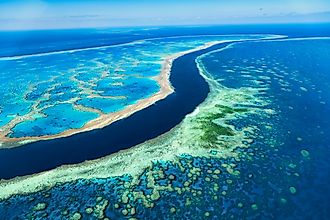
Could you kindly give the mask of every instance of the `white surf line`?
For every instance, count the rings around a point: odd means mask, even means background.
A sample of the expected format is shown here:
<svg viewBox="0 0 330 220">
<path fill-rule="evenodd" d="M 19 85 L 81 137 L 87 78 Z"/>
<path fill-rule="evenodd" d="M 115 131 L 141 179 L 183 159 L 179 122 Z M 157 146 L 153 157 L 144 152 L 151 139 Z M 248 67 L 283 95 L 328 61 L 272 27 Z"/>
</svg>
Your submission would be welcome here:
<svg viewBox="0 0 330 220">
<path fill-rule="evenodd" d="M 202 66 L 201 59 L 202 59 L 207 56 L 211 55 L 211 54 L 219 52 L 232 48 L 232 46 L 238 43 L 243 43 L 245 42 L 243 39 L 242 41 L 235 42 L 235 41 L 229 42 L 227 43 L 231 43 L 230 44 L 222 48 L 215 50 L 213 50 L 204 54 L 201 55 L 196 58 L 195 62 L 197 66 L 200 71 L 199 72 L 201 76 L 209 82 L 213 81 L 214 79 L 210 76 L 212 75 L 207 75 L 204 73 L 208 73 L 208 72 L 204 66 L 203 64 Z"/>
<path fill-rule="evenodd" d="M 288 36 L 282 35 L 272 35 L 275 37 L 268 37 L 257 39 L 250 39 L 232 40 L 226 41 L 230 44 L 223 48 L 218 49 L 214 50 L 211 51 L 201 55 L 196 58 L 196 60 L 199 60 L 211 54 L 223 51 L 231 48 L 236 44 L 243 44 L 249 42 L 261 42 L 278 41 L 284 41 L 290 38 L 285 38 Z M 283 39 L 284 38 L 286 39 Z"/>
<path fill-rule="evenodd" d="M 266 42 L 278 42 L 291 41 L 295 41 L 310 40 L 330 40 L 330 37 L 326 36 L 327 37 L 303 37 L 293 38 L 277 39 L 273 39 L 265 41 Z M 263 42 L 258 40 L 257 40 L 257 42 Z"/>
<path fill-rule="evenodd" d="M 168 39 L 185 38 L 189 38 L 208 37 L 241 37 L 243 36 L 248 37 L 252 36 L 253 37 L 263 37 L 259 39 L 267 38 L 271 38 L 271 39 L 279 37 L 279 38 L 288 37 L 284 35 L 270 34 L 224 34 L 220 35 L 216 34 L 212 35 L 208 34 L 209 35 L 184 35 L 176 36 L 162 37 L 152 38 L 142 39 L 141 41 L 148 41 L 164 39 Z M 140 40 L 136 40 L 139 41 L 140 41 Z M 229 38 L 228 40 L 230 40 Z"/>
<path fill-rule="evenodd" d="M 285 37 L 281 35 L 265 34 L 245 34 L 239 35 L 234 34 L 236 35 L 197 35 L 177 36 L 167 37 L 153 38 L 138 40 L 133 41 L 131 42 L 113 45 L 103 46 L 92 47 L 77 49 L 65 50 L 49 52 L 40 53 L 23 55 L 13 56 L 0 57 L 0 61 L 6 61 L 15 60 L 33 57 L 37 57 L 44 56 L 61 54 L 68 53 L 72 53 L 84 51 L 95 50 L 111 48 L 126 46 L 130 45 L 141 44 L 147 41 L 151 41 L 165 39 L 189 38 L 206 37 L 237 37 L 248 36 L 246 37 L 253 36 L 261 36 L 259 37 L 267 36 L 259 39 L 273 38 L 271 39 L 279 37 L 280 38 Z"/>
<path fill-rule="evenodd" d="M 210 51 L 197 57 L 195 61 L 196 64 L 199 70 L 200 75 L 210 83 L 213 83 L 214 80 L 210 74 L 207 75 L 208 71 L 206 70 L 204 66 L 201 62 L 201 59 L 214 53 L 216 53 L 224 51 L 232 48 L 237 44 L 243 44 L 249 42 L 260 42 L 277 41 L 281 40 L 285 41 L 285 39 L 289 36 L 281 35 L 274 35 L 268 37 L 257 39 L 245 39 L 229 41 L 227 42 L 231 44 L 229 44 L 226 46 L 222 48 Z"/>
<path fill-rule="evenodd" d="M 85 48 L 68 50 L 57 51 L 40 53 L 23 55 L 13 56 L 1 57 L 0 60 L 1 61 L 15 60 L 33 57 L 37 57 L 44 56 L 54 55 L 68 53 L 74 53 L 83 51 L 96 50 L 110 48 L 119 47 L 141 43 L 142 42 L 134 41 L 132 42 L 108 46 L 102 46 Z"/>
</svg>

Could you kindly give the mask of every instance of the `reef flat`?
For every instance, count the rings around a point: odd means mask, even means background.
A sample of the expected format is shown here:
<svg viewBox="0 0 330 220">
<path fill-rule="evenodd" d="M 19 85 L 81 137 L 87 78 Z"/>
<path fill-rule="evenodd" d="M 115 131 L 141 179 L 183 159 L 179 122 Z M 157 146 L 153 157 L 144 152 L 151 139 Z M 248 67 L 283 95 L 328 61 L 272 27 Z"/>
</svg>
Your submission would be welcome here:
<svg viewBox="0 0 330 220">
<path fill-rule="evenodd" d="M 107 219 L 138 219 L 142 218 L 155 219 L 176 219 L 193 218 L 197 219 L 274 218 L 298 218 L 312 216 L 319 219 L 325 219 L 328 215 L 326 209 L 328 192 L 322 182 L 329 178 L 327 158 L 330 153 L 326 147 L 329 140 L 329 119 L 319 116 L 329 111 L 328 75 L 329 39 L 307 40 L 301 39 L 296 41 L 266 41 L 233 43 L 224 48 L 207 53 L 197 58 L 196 63 L 202 75 L 207 81 L 210 87 L 210 92 L 206 100 L 201 104 L 175 128 L 159 137 L 127 150 L 96 160 L 70 166 L 65 166 L 43 173 L 0 182 L 0 205 L 3 216 L 14 216 L 20 219 L 29 218 L 70 219 L 92 218 Z M 316 193 L 320 202 L 317 210 L 305 208 L 311 206 Z M 311 110 L 321 113 L 316 115 Z"/>
<path fill-rule="evenodd" d="M 182 37 L 160 38 L 145 40 L 119 45 L 44 53 L 0 58 L 1 70 L 1 80 L 4 84 L 1 100 L 0 129 L 1 147 L 13 147 L 39 140 L 44 140 L 69 136 L 81 132 L 105 127 L 113 122 L 126 117 L 168 96 L 173 90 L 168 79 L 173 60 L 185 54 L 210 47 L 215 44 L 225 41 L 239 39 L 239 36 L 201 36 L 197 37 Z M 12 74 L 16 72 L 20 74 Z"/>
</svg>

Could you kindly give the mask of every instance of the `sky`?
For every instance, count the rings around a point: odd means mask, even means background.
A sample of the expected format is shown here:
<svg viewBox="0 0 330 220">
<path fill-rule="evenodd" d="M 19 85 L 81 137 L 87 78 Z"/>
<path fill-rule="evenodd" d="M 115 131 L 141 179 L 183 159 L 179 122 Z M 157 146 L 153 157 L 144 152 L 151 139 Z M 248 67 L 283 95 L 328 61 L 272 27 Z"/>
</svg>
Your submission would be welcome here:
<svg viewBox="0 0 330 220">
<path fill-rule="evenodd" d="M 273 23 L 293 23 L 316 22 L 330 22 L 330 0 L 161 0 L 61 0 L 0 0 L 0 30 L 60 29 L 75 28 L 104 27 L 133 26 L 182 25 L 219 24 Z"/>
</svg>

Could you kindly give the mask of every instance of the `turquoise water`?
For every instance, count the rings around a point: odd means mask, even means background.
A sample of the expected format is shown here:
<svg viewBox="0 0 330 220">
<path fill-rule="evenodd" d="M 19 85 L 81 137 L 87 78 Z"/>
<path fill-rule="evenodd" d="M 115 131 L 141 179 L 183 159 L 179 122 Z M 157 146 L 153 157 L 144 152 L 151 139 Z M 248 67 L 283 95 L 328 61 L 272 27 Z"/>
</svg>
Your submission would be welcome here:
<svg viewBox="0 0 330 220">
<path fill-rule="evenodd" d="M 45 108 L 43 112 L 44 115 L 34 115 L 36 116 L 33 121 L 29 121 L 23 122 L 19 124 L 13 128 L 13 132 L 17 138 L 18 137 L 35 136 L 35 134 L 39 134 L 39 136 L 46 135 L 50 135 L 56 133 L 60 133 L 65 131 L 69 129 L 73 129 L 82 127 L 85 122 L 97 118 L 98 114 L 87 112 L 79 111 L 73 108 L 72 104 L 60 104 L 49 108 Z"/>
<path fill-rule="evenodd" d="M 19 56 L 4 57 L 0 58 L 0 77 L 2 92 L 0 96 L 0 129 L 5 129 L 7 137 L 33 137 L 58 134 L 72 128 L 81 128 L 88 122 L 98 117 L 100 113 L 105 114 L 116 112 L 122 110 L 127 106 L 135 103 L 139 100 L 147 98 L 158 92 L 160 88 L 157 82 L 152 78 L 160 74 L 162 63 L 167 56 L 201 46 L 208 42 L 223 40 L 232 40 L 244 38 L 256 38 L 261 36 L 247 36 L 220 36 L 190 37 L 158 38 L 119 45 L 44 53 Z M 63 118 L 68 120 L 57 120 L 57 118 Z M 89 107 L 90 109 L 81 107 Z"/>
<path fill-rule="evenodd" d="M 70 218 L 76 213 L 87 219 L 107 216 L 114 219 L 141 218 L 146 219 L 220 219 L 330 219 L 329 206 L 330 190 L 328 182 L 330 178 L 329 150 L 330 134 L 330 76 L 328 72 L 330 68 L 330 39 L 302 39 L 298 40 L 259 42 L 249 42 L 234 44 L 228 49 L 204 55 L 201 60 L 209 75 L 225 88 L 232 90 L 247 88 L 259 90 L 257 96 L 266 103 L 263 109 L 271 109 L 274 113 L 269 116 L 261 115 L 252 115 L 245 117 L 238 117 L 228 122 L 238 130 L 246 126 L 257 126 L 257 133 L 251 137 L 253 140 L 248 148 L 238 148 L 234 151 L 239 154 L 239 159 L 230 157 L 226 159 L 198 157 L 181 155 L 177 163 L 166 161 L 156 161 L 139 176 L 138 184 L 131 184 L 132 179 L 129 175 L 113 178 L 82 180 L 57 185 L 50 189 L 27 195 L 18 195 L 0 203 L 0 207 L 3 211 L 0 217 L 16 216 L 19 220 L 31 217 L 38 219 L 46 218 L 53 219 Z M 135 199 L 136 193 L 142 193 L 147 200 Z M 255 108 L 254 106 L 240 105 L 239 108 Z M 38 208 L 37 203 L 45 204 Z M 191 171 L 199 169 L 198 174 Z M 154 194 L 156 187 L 159 194 Z M 171 186 L 172 190 L 168 190 L 167 186 Z M 233 176 L 233 170 L 238 172 Z"/>
</svg>

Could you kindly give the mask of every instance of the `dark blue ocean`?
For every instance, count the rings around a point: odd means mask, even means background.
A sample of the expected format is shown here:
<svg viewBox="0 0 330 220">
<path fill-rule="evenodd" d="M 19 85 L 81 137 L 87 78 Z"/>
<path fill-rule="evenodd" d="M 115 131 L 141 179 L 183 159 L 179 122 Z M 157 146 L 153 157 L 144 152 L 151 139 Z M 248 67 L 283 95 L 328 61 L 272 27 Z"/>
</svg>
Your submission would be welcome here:
<svg viewBox="0 0 330 220">
<path fill-rule="evenodd" d="M 329 24 L 291 24 L 285 25 L 281 24 L 277 25 L 244 25 L 212 26 L 189 26 L 167 27 L 147 27 L 129 28 L 107 29 L 87 29 L 65 30 L 50 30 L 22 31 L 0 32 L 0 44 L 1 46 L 0 57 L 18 55 L 74 49 L 110 45 L 133 41 L 134 40 L 158 37 L 193 35 L 232 34 L 278 34 L 289 35 L 290 37 L 313 36 L 329 36 Z"/>
<path fill-rule="evenodd" d="M 40 192 L 22 196 L 14 196 L 7 200 L 0 201 L 0 219 L 23 219 L 32 218 L 67 219 L 77 213 L 84 219 L 92 219 L 99 217 L 113 219 L 248 219 L 330 219 L 330 193 L 330 146 L 330 39 L 301 39 L 293 41 L 248 42 L 234 45 L 229 49 L 213 53 L 203 58 L 203 64 L 213 78 L 231 90 L 244 87 L 268 89 L 258 95 L 269 103 L 267 107 L 276 110 L 271 117 L 254 116 L 237 119 L 229 122 L 237 128 L 258 123 L 258 132 L 249 149 L 237 149 L 243 156 L 239 162 L 232 159 L 210 159 L 185 155 L 180 156 L 180 165 L 164 161 L 156 162 L 139 177 L 140 181 L 130 191 L 128 202 L 123 201 L 123 194 L 127 191 L 123 183 L 132 181 L 130 175 L 114 178 L 83 180 L 62 184 Z M 92 154 L 90 159 L 97 158 L 133 145 L 166 132 L 180 122 L 186 114 L 190 112 L 205 99 L 209 91 L 208 85 L 198 73 L 198 69 L 193 65 L 197 56 L 227 46 L 221 45 L 181 57 L 173 63 L 171 81 L 178 93 L 142 111 L 103 130 L 47 142 L 40 142 L 14 149 L 0 150 L 1 178 L 8 178 L 50 169 L 62 164 L 80 162 L 84 160 L 86 155 Z M 286 35 L 290 38 L 330 37 L 330 24 L 293 24 L 289 25 L 276 25 L 177 27 L 145 28 L 109 30 L 65 30 L 18 32 L 0 32 L 1 51 L 0 56 L 10 56 L 116 44 L 139 39 L 183 35 L 226 34 L 277 34 Z M 154 186 L 167 186 L 169 178 L 172 187 L 181 187 L 189 179 L 190 165 L 201 170 L 201 175 L 191 183 L 190 188 L 196 190 L 180 192 L 163 190 L 150 207 L 145 205 L 142 200 L 130 200 L 134 192 L 142 192 L 146 195 L 152 195 L 153 191 L 148 182 L 148 175 L 154 175 Z M 102 148 L 97 153 L 91 145 L 103 145 L 101 136 L 107 133 L 119 138 L 112 145 L 112 149 Z M 146 120 L 148 114 L 151 120 L 130 138 L 123 139 L 128 129 L 138 126 Z M 223 168 L 222 163 L 235 163 L 241 175 L 234 177 Z M 220 170 L 218 177 L 209 181 L 209 170 Z M 46 165 L 46 160 L 39 157 L 45 154 L 51 154 L 55 160 Z M 154 172 L 164 170 L 164 177 L 159 177 Z M 36 205 L 41 202 L 47 205 L 37 210 Z M 154 124 L 162 113 L 161 125 Z M 190 99 L 184 98 L 191 92 L 191 88 L 195 88 Z M 188 74 L 192 74 L 190 83 L 186 83 Z M 23 165 L 14 165 L 20 157 Z M 100 206 L 102 215 L 95 215 Z M 180 107 L 181 111 L 175 110 L 173 106 Z M 236 73 L 228 75 L 228 69 Z M 64 143 L 78 143 L 70 146 Z M 71 146 L 73 153 L 68 155 Z M 90 206 L 94 211 L 90 215 Z M 78 145 L 81 151 L 77 153 Z M 89 141 L 79 142 L 84 139 Z"/>
</svg>

